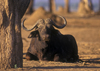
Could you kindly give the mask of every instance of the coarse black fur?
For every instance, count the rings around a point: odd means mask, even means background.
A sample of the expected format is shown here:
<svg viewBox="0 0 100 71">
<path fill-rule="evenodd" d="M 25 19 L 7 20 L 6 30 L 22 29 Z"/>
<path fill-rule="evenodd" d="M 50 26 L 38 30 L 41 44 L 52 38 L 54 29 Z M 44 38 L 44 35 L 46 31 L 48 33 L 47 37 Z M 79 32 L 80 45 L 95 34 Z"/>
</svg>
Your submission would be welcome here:
<svg viewBox="0 0 100 71">
<path fill-rule="evenodd" d="M 53 22 L 51 21 L 50 21 L 47 19 L 42 22 L 42 25 L 39 26 L 38 29 L 30 33 L 29 38 L 32 38 L 29 49 L 28 50 L 26 56 L 26 60 L 28 56 L 29 58 L 30 56 L 30 61 L 31 59 L 36 60 L 42 60 L 55 61 L 59 61 L 66 62 L 64 61 L 68 62 L 66 61 L 70 62 L 74 62 L 78 60 L 79 58 L 78 53 L 78 49 L 77 44 L 75 38 L 71 35 L 62 35 L 58 30 L 54 29 L 54 28 L 51 23 Z"/>
</svg>

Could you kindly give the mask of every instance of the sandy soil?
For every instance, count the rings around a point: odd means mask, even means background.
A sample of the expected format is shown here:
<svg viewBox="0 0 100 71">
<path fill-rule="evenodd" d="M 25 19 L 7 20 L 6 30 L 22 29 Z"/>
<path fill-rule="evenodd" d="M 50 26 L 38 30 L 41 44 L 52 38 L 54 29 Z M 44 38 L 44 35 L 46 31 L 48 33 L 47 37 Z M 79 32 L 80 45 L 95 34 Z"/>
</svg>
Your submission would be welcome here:
<svg viewBox="0 0 100 71">
<path fill-rule="evenodd" d="M 28 61 L 25 59 L 23 59 L 23 68 L 12 69 L 8 70 L 8 71 L 12 70 L 10 71 L 100 71 L 100 14 L 99 16 L 87 17 L 73 17 L 73 15 L 65 15 L 63 16 L 67 19 L 68 23 L 66 27 L 62 29 L 57 29 L 63 34 L 70 34 L 74 36 L 76 40 L 78 45 L 78 48 L 79 58 L 86 62 L 67 63 L 58 62 L 48 61 L 37 61 L 31 60 L 33 61 Z M 22 28 L 22 32 L 23 46 L 24 46 L 23 49 L 23 58 L 25 53 L 26 53 L 30 43 L 31 38 L 27 38 L 30 32 L 24 31 Z M 27 27 L 31 27 L 33 25 L 26 25 Z M 2 71 L 1 69 L 0 71 Z"/>
</svg>

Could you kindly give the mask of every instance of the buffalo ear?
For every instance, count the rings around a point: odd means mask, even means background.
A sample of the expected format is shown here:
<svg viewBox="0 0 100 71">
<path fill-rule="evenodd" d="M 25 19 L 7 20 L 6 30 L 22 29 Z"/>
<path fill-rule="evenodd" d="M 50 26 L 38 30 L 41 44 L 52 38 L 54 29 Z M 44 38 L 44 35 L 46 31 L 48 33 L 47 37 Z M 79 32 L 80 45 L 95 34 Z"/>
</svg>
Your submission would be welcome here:
<svg viewBox="0 0 100 71">
<path fill-rule="evenodd" d="M 38 30 L 31 32 L 28 37 L 29 38 L 33 38 L 38 36 L 39 34 Z"/>
</svg>

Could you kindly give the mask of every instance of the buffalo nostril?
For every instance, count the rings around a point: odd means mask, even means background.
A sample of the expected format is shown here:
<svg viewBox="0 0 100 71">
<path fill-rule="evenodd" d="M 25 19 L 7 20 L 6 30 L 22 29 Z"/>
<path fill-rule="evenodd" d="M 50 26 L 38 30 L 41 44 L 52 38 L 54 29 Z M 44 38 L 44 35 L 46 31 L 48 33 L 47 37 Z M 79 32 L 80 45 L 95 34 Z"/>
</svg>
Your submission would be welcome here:
<svg viewBox="0 0 100 71">
<path fill-rule="evenodd" d="M 49 35 L 45 35 L 44 37 L 43 35 L 43 40 L 45 41 L 49 41 L 50 40 Z"/>
<path fill-rule="evenodd" d="M 51 39 L 44 37 L 46 38 L 43 38 L 44 41 L 49 41 Z"/>
</svg>

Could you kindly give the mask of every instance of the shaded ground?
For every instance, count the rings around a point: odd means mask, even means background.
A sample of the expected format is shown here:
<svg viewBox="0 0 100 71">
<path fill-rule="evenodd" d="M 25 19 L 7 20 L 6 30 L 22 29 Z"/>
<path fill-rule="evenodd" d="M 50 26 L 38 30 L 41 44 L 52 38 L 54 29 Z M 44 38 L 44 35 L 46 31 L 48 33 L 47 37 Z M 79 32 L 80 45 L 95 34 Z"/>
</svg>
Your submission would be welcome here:
<svg viewBox="0 0 100 71">
<path fill-rule="evenodd" d="M 44 61 L 28 61 L 25 59 L 23 59 L 23 68 L 12 69 L 8 70 L 8 71 L 12 70 L 10 71 L 19 71 L 17 70 L 22 71 L 67 71 L 65 70 L 72 71 L 99 71 L 100 69 L 100 16 L 88 17 L 83 17 L 85 18 L 79 17 L 73 17 L 73 15 L 69 15 L 71 14 L 68 15 L 64 17 L 66 18 L 68 22 L 67 26 L 63 29 L 57 29 L 63 34 L 70 34 L 74 36 L 77 42 L 78 46 L 78 50 L 80 59 L 81 59 L 86 62 L 81 63 L 83 62 L 77 63 L 64 63 L 60 62 Z M 26 52 L 27 52 L 27 48 L 29 47 L 30 41 L 32 39 L 27 38 L 29 34 L 29 32 L 25 31 L 22 29 L 23 47 L 24 45 L 23 50 L 23 54 L 24 52 L 23 57 Z M 28 27 L 33 26 L 31 25 L 25 25 Z M 27 17 L 29 17 L 28 15 Z M 0 71 L 2 71 L 1 69 Z"/>
</svg>

